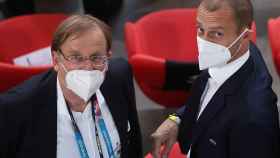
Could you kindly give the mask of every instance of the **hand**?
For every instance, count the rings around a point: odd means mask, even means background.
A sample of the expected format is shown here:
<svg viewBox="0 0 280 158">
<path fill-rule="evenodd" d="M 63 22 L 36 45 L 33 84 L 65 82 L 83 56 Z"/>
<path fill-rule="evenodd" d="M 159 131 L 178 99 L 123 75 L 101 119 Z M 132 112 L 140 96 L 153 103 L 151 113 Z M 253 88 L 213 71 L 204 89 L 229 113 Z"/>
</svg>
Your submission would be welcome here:
<svg viewBox="0 0 280 158">
<path fill-rule="evenodd" d="M 176 143 L 178 134 L 178 124 L 171 120 L 167 119 L 166 119 L 151 136 L 151 137 L 153 140 L 153 145 L 152 154 L 154 158 L 167 158 L 171 150 L 173 145 Z M 161 147 L 163 144 L 163 149 L 161 152 Z"/>
</svg>

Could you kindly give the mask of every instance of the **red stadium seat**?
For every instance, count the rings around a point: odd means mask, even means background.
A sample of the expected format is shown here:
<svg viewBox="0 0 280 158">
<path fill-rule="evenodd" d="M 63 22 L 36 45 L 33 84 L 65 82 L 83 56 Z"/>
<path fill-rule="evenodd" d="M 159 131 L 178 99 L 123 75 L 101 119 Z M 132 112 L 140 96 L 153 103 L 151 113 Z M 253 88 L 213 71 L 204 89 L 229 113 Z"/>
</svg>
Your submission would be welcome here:
<svg viewBox="0 0 280 158">
<path fill-rule="evenodd" d="M 183 105 L 188 95 L 186 91 L 180 90 L 176 90 L 166 91 L 162 89 L 165 82 L 165 66 L 166 60 L 182 61 L 184 62 L 195 63 L 197 62 L 196 33 L 196 19 L 195 21 L 196 13 L 196 9 L 173 9 L 171 10 L 166 10 L 152 13 L 145 16 L 135 23 L 127 23 L 125 26 L 125 40 L 128 52 L 128 59 L 132 66 L 135 78 L 141 89 L 150 99 L 161 105 L 169 107 L 177 107 Z"/>
<path fill-rule="evenodd" d="M 253 31 L 252 36 L 251 38 L 252 42 L 256 44 L 257 38 L 256 25 L 256 24 L 254 21 L 252 25 L 251 31 Z"/>
<path fill-rule="evenodd" d="M 0 92 L 6 91 L 8 89 L 27 79 L 31 76 L 39 73 L 50 68 L 51 65 L 46 66 L 34 67 L 27 67 L 15 65 L 13 63 L 13 59 L 20 56 L 24 55 L 37 50 L 50 46 L 53 34 L 59 23 L 67 17 L 63 14 L 34 14 L 30 15 L 20 16 L 1 21 L 0 22 L 0 32 L 1 36 L 0 41 Z"/>
<path fill-rule="evenodd" d="M 278 73 L 279 76 L 280 74 L 280 17 L 279 17 L 275 19 L 269 19 L 268 24 L 268 35 L 271 48 L 272 52 L 272 56 L 276 69 Z"/>
<path fill-rule="evenodd" d="M 180 63 L 197 64 L 197 60 L 196 25 L 196 9 L 171 9 L 151 13 L 143 17 L 135 23 L 127 23 L 125 26 L 125 41 L 128 53 L 128 60 L 132 66 L 135 78 L 139 86 L 146 96 L 157 103 L 166 107 L 178 107 L 184 104 L 187 98 L 189 91 L 187 90 L 176 90 L 178 89 L 168 90 L 164 89 L 164 85 L 166 81 L 166 63 L 169 61 L 179 62 Z M 253 41 L 256 41 L 256 35 L 254 32 L 253 37 Z M 254 23 L 253 30 L 257 29 L 256 28 Z M 188 69 L 188 70 L 192 71 L 194 70 Z"/>
<path fill-rule="evenodd" d="M 171 158 L 187 158 L 187 156 L 182 154 L 178 143 L 174 144 L 174 145 L 171 150 L 169 156 Z M 150 154 L 148 154 L 144 157 L 147 158 L 152 158 L 154 157 Z"/>
</svg>

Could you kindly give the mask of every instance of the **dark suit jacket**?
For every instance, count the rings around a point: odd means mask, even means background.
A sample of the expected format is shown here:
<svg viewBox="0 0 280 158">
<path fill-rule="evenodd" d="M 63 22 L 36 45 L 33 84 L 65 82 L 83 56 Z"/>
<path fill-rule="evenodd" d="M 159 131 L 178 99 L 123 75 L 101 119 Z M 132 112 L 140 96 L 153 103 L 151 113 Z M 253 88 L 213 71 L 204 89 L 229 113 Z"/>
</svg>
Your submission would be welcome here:
<svg viewBox="0 0 280 158">
<path fill-rule="evenodd" d="M 51 70 L 47 72 L 34 77 L 4 94 L 0 94 L 0 158 L 56 158 L 57 136 L 57 91 L 56 89 L 57 75 L 55 71 Z M 106 77 L 101 89 L 117 127 L 120 136 L 121 144 L 121 158 L 138 158 L 142 157 L 141 137 L 135 102 L 135 96 L 131 70 L 127 62 L 121 59 L 115 59 L 110 61 L 109 70 L 106 75 Z M 128 121 L 130 122 L 131 129 L 128 133 Z"/>
<path fill-rule="evenodd" d="M 280 158 L 279 152 L 280 148 L 279 143 L 279 125 L 277 105 L 276 106 L 277 99 L 271 88 L 272 80 L 257 47 L 251 44 L 250 49 L 250 56 L 247 62 L 232 76 L 223 84 L 215 94 L 200 117 L 198 121 L 196 120 L 202 93 L 208 80 L 208 75 L 207 71 L 203 72 L 194 83 L 192 94 L 185 107 L 178 111 L 182 120 L 179 129 L 179 134 L 178 138 L 182 152 L 186 154 L 191 146 L 191 158 L 205 158 L 209 157 L 214 158 Z"/>
</svg>

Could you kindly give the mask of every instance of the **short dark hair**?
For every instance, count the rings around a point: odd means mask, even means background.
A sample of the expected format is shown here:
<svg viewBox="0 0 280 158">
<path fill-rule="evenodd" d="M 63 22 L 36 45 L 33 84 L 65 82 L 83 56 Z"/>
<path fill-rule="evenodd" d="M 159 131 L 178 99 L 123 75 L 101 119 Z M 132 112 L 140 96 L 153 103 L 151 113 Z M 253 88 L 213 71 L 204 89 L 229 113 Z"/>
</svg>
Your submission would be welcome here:
<svg viewBox="0 0 280 158">
<path fill-rule="evenodd" d="M 109 26 L 100 20 L 90 15 L 72 15 L 66 19 L 59 25 L 54 34 L 54 36 L 51 45 L 51 50 L 54 51 L 58 51 L 63 43 L 71 36 L 80 34 L 91 29 L 101 29 L 106 39 L 106 47 L 107 51 L 110 51 L 111 49 L 112 38 L 111 29 Z"/>
<path fill-rule="evenodd" d="M 251 28 L 252 23 L 254 18 L 253 11 L 253 6 L 250 0 L 202 0 L 201 5 L 207 9 L 208 11 L 212 12 L 217 10 L 224 6 L 225 4 L 230 6 L 232 8 L 236 22 L 238 31 L 240 32 L 242 28 L 246 27 Z"/>
</svg>

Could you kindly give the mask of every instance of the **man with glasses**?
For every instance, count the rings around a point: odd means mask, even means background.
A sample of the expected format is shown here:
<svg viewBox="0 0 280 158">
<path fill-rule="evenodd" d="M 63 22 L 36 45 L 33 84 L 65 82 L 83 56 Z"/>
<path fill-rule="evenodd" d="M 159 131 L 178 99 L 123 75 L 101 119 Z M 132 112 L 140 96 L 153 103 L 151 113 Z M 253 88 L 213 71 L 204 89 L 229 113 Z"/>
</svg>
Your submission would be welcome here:
<svg viewBox="0 0 280 158">
<path fill-rule="evenodd" d="M 54 35 L 51 47 L 53 59 L 54 68 L 42 74 L 36 76 L 3 94 L 0 95 L 0 157 L 19 158 L 39 158 L 126 158 L 138 158 L 142 157 L 141 138 L 135 102 L 134 90 L 131 71 L 129 66 L 125 60 L 119 59 L 110 59 L 111 53 L 111 33 L 109 27 L 98 19 L 88 15 L 73 15 L 68 18 L 59 25 Z"/>
</svg>

